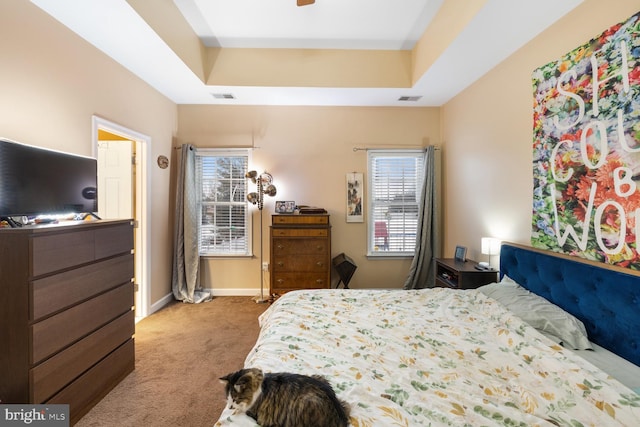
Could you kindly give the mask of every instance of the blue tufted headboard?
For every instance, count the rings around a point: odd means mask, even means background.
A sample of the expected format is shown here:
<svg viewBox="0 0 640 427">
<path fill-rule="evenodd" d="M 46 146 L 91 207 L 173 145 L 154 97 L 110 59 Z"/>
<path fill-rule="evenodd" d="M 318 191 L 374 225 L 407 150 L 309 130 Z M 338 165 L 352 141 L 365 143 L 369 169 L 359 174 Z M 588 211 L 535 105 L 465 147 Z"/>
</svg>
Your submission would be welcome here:
<svg viewBox="0 0 640 427">
<path fill-rule="evenodd" d="M 554 303 L 578 318 L 584 323 L 591 341 L 640 366 L 640 277 L 638 273 L 600 263 L 511 243 L 502 243 L 500 255 L 500 278 L 505 274 L 522 286 Z"/>
</svg>

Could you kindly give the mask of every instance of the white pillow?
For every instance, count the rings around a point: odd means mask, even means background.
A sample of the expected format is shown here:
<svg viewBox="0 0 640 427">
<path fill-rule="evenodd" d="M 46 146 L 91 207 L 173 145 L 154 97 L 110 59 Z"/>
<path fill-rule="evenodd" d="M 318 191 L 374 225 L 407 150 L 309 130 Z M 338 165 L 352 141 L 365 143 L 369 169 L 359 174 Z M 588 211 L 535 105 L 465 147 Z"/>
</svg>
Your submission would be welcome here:
<svg viewBox="0 0 640 427">
<path fill-rule="evenodd" d="M 584 324 L 578 319 L 542 297 L 527 290 L 505 275 L 500 283 L 493 283 L 478 288 L 482 293 L 496 300 L 506 307 L 516 315 L 543 334 L 566 347 L 578 350 L 592 349 Z"/>
</svg>

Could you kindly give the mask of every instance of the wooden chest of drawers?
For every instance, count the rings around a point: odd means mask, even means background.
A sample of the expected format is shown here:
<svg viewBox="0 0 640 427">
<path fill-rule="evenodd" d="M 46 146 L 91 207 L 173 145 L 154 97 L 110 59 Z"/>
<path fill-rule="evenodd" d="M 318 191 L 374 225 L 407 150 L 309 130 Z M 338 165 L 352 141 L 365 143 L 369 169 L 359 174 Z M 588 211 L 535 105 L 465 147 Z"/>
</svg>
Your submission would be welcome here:
<svg viewBox="0 0 640 427">
<path fill-rule="evenodd" d="M 329 215 L 322 214 L 314 215 L 273 215 L 271 230 L 271 273 L 270 278 L 271 294 L 281 294 L 292 290 L 303 289 L 330 288 L 331 256 L 331 227 L 329 221 Z"/>
<path fill-rule="evenodd" d="M 0 347 L 0 399 L 2 403 L 69 404 L 71 424 L 75 423 L 134 368 L 134 337 L 135 321 L 133 309 L 133 227 L 130 220 L 84 223 L 0 230 Z"/>
</svg>

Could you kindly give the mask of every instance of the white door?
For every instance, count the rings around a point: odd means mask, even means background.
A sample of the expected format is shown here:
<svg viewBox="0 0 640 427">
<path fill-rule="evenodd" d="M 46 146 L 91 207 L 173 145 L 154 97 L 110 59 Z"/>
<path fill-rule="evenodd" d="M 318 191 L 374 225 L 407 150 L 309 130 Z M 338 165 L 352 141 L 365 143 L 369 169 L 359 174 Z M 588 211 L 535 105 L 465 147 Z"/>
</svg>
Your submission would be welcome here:
<svg viewBox="0 0 640 427">
<path fill-rule="evenodd" d="M 134 218 L 133 208 L 134 204 L 133 195 L 133 141 L 118 140 L 116 141 L 98 141 L 98 216 L 103 219 L 123 219 Z"/>
<path fill-rule="evenodd" d="M 134 201 L 135 193 L 133 184 L 135 171 L 134 156 L 134 150 L 135 142 L 127 140 L 103 140 L 98 142 L 98 153 L 97 157 L 98 169 L 98 216 L 103 219 L 135 219 Z M 134 307 L 138 316 L 141 296 L 137 284 L 135 288 Z M 137 257 L 134 262 L 134 283 L 138 283 L 140 263 Z M 137 239 L 134 238 L 134 248 L 138 248 Z"/>
<path fill-rule="evenodd" d="M 93 152 L 99 165 L 109 165 L 116 164 L 122 167 L 122 172 L 110 174 L 109 180 L 119 181 L 121 185 L 116 186 L 113 182 L 107 184 L 107 173 L 104 178 L 98 177 L 98 183 L 104 182 L 98 189 L 99 205 L 105 213 L 105 217 L 133 218 L 135 222 L 134 233 L 134 261 L 135 305 L 136 321 L 140 320 L 148 315 L 151 308 L 150 300 L 149 243 L 149 216 L 150 196 L 147 188 L 148 174 L 147 161 L 151 144 L 151 137 L 93 115 L 92 119 L 93 137 Z M 108 202 L 111 198 L 118 207 L 118 214 L 112 212 L 116 209 L 102 205 L 100 201 Z M 111 188 L 111 190 L 102 192 L 100 187 Z M 106 169 L 121 169 L 110 166 Z M 123 194 L 115 198 L 114 193 Z M 99 166 L 99 172 L 102 172 L 102 166 Z"/>
</svg>

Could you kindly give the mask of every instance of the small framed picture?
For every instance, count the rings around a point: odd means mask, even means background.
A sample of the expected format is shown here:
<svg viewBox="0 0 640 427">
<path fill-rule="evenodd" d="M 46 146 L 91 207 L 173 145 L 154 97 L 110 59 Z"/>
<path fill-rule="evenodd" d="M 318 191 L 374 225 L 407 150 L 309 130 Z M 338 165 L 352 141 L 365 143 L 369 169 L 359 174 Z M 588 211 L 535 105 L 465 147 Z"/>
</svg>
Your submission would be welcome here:
<svg viewBox="0 0 640 427">
<path fill-rule="evenodd" d="M 364 192 L 363 173 L 352 172 L 354 173 L 346 173 L 347 197 L 347 211 L 346 222 L 351 223 L 364 222 L 363 209 L 363 200 Z"/>
<path fill-rule="evenodd" d="M 460 246 L 456 246 L 455 251 L 455 260 L 463 262 L 466 261 L 466 254 L 467 248 L 465 247 Z"/>
<path fill-rule="evenodd" d="M 290 214 L 294 213 L 295 207 L 295 201 L 276 201 L 275 206 L 275 212 L 281 214 Z"/>
</svg>

